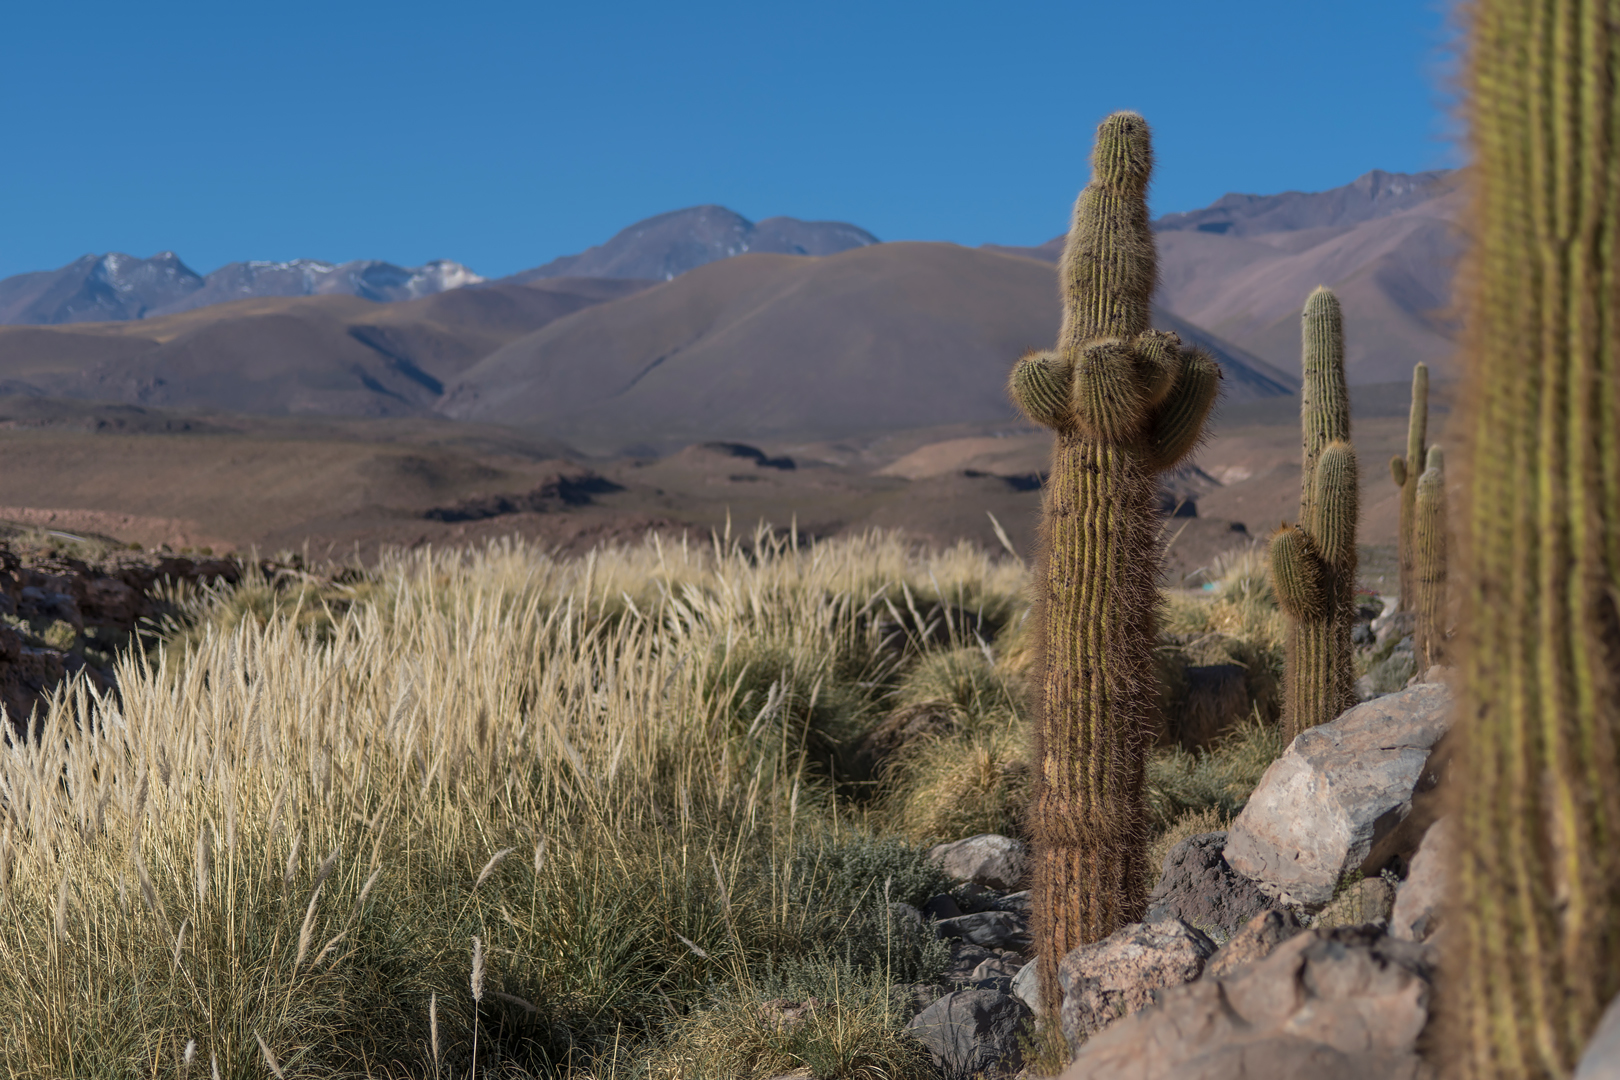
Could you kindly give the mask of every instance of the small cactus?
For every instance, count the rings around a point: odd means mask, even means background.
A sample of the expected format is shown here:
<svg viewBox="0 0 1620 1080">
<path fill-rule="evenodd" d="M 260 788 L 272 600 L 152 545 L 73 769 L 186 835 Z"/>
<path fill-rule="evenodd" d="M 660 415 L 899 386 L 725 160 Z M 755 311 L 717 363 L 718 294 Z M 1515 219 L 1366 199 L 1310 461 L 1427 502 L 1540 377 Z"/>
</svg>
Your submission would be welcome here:
<svg viewBox="0 0 1620 1080">
<path fill-rule="evenodd" d="M 1032 420 L 1055 430 L 1054 458 L 1045 495 L 1035 586 L 1039 652 L 1035 729 L 1036 785 L 1030 816 L 1034 834 L 1032 907 L 1042 998 L 1054 1011 L 1062 997 L 1056 968 L 1062 956 L 1140 917 L 1145 903 L 1139 885 L 1146 864 L 1144 778 L 1158 692 L 1153 672 L 1160 546 L 1155 474 L 1176 464 L 1195 448 L 1216 395 L 1221 372 L 1211 357 L 1149 327 L 1150 301 L 1156 282 L 1156 253 L 1144 198 L 1152 160 L 1149 130 L 1140 115 L 1117 112 L 1098 126 L 1092 180 L 1079 195 L 1060 268 L 1065 313 L 1056 350 L 1024 355 L 1010 374 L 1010 394 Z"/>
<path fill-rule="evenodd" d="M 1414 603 L 1416 617 L 1414 651 L 1419 674 L 1442 662 L 1446 624 L 1447 578 L 1447 505 L 1442 448 L 1432 445 L 1427 451 L 1427 467 L 1416 483 Z"/>
<path fill-rule="evenodd" d="M 1398 542 L 1398 611 L 1414 611 L 1416 587 L 1414 576 L 1416 561 L 1414 542 L 1417 484 L 1425 459 L 1425 442 L 1427 431 L 1429 378 L 1427 365 L 1418 362 L 1413 371 L 1407 450 L 1406 455 L 1392 458 L 1390 464 L 1392 480 L 1401 490 Z"/>
<path fill-rule="evenodd" d="M 1344 374 L 1342 316 L 1338 300 L 1331 291 L 1319 287 L 1308 300 L 1303 313 L 1304 382 L 1301 409 L 1303 448 L 1300 516 L 1297 525 L 1284 527 L 1271 537 L 1270 558 L 1274 590 L 1290 624 L 1284 687 L 1284 721 L 1287 738 L 1334 718 L 1356 701 L 1353 645 L 1350 636 L 1355 612 L 1356 538 L 1359 509 L 1357 460 L 1351 444 L 1349 398 Z"/>
</svg>

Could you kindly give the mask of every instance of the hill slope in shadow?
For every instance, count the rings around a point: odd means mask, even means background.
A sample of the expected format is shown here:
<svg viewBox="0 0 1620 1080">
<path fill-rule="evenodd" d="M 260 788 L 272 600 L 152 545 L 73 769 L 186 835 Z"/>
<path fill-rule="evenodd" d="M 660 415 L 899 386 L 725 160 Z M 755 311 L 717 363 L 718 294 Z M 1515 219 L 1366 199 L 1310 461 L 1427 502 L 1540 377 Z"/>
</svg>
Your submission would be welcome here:
<svg viewBox="0 0 1620 1080">
<path fill-rule="evenodd" d="M 427 415 L 448 381 L 497 348 L 558 318 L 646 287 L 646 281 L 554 279 L 532 285 L 500 285 L 454 290 L 411 301 L 377 303 L 351 296 L 274 297 L 244 300 L 146 320 L 51 327 L 0 326 L 0 392 L 120 402 L 148 406 L 215 409 L 249 413 L 372 416 Z"/>
<path fill-rule="evenodd" d="M 608 452 L 637 447 L 656 452 L 703 439 L 821 439 L 956 423 L 1014 420 L 1004 386 L 1011 363 L 1023 350 L 1051 346 L 1061 313 L 1052 267 L 1037 260 L 940 243 L 888 243 L 817 258 L 748 254 L 708 264 L 642 293 L 568 316 L 497 350 L 449 384 L 439 409 L 451 418 L 535 426 L 586 450 Z M 1165 312 L 1157 324 L 1214 349 L 1224 362 L 1227 394 L 1236 399 L 1288 394 L 1298 385 L 1294 377 Z"/>
</svg>

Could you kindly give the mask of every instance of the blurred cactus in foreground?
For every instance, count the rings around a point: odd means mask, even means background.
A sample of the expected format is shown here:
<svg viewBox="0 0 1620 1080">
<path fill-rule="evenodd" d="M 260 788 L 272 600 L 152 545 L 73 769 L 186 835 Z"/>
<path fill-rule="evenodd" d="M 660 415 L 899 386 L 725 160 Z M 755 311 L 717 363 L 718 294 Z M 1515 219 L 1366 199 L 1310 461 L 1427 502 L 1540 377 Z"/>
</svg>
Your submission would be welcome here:
<svg viewBox="0 0 1620 1080">
<path fill-rule="evenodd" d="M 1603 0 L 1478 0 L 1470 6 L 1471 266 L 1464 275 L 1465 387 L 1466 518 L 1461 527 L 1460 748 L 1449 784 L 1461 839 L 1454 880 L 1455 924 L 1446 964 L 1442 1058 L 1453 1076 L 1479 1080 L 1568 1077 L 1620 981 L 1620 352 L 1616 249 L 1620 247 L 1620 1 Z"/>
<path fill-rule="evenodd" d="M 1061 998 L 1056 965 L 1074 947 L 1101 939 L 1143 913 L 1142 876 L 1146 847 L 1144 773 L 1158 691 L 1153 668 L 1161 545 L 1155 474 L 1176 464 L 1196 445 L 1217 392 L 1220 369 L 1206 353 L 1182 346 L 1174 334 L 1149 330 L 1150 302 L 1158 275 L 1145 197 L 1152 161 L 1149 129 L 1142 117 L 1124 111 L 1108 117 L 1098 128 L 1091 181 L 1078 197 L 1060 269 L 1065 312 L 1057 349 L 1020 358 L 1010 377 L 1010 392 L 1025 413 L 1057 434 L 1043 510 L 1042 543 L 1035 583 L 1040 638 L 1036 721 L 1036 786 L 1030 818 L 1035 840 L 1032 903 L 1042 998 L 1054 1015 Z"/>
</svg>

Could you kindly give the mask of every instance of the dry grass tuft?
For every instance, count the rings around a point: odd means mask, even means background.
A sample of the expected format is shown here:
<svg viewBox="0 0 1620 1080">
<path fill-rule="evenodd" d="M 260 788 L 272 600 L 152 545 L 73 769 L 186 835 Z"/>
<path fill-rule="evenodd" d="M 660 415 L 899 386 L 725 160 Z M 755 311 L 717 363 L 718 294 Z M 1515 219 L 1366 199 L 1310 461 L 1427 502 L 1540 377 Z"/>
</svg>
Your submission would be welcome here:
<svg viewBox="0 0 1620 1080">
<path fill-rule="evenodd" d="M 118 700 L 75 682 L 53 702 L 37 742 L 0 748 L 0 971 L 0 1039 L 18 1076 L 149 1075 L 157 1052 L 178 1060 L 190 1038 L 220 1075 L 366 1076 L 381 1059 L 413 1075 L 465 1075 L 476 1030 L 479 1058 L 514 1076 L 572 1070 L 628 1076 L 724 986 L 744 994 L 756 972 L 861 934 L 849 978 L 875 980 L 879 949 L 871 895 L 829 889 L 824 852 L 868 835 L 860 810 L 835 794 L 831 771 L 851 741 L 888 707 L 902 670 L 878 637 L 878 617 L 895 596 L 1005 614 L 1017 606 L 1023 571 L 964 548 L 927 556 L 886 535 L 807 546 L 763 532 L 702 545 L 656 541 L 566 561 L 514 542 L 474 551 L 400 553 L 343 598 L 294 587 L 193 595 L 190 625 L 160 651 L 120 659 Z M 817 1040 L 829 1075 L 907 1075 L 895 1014 L 839 1002 Z M 483 1000 L 469 996 L 466 943 L 478 938 Z M 997 688 L 969 670 L 964 701 Z"/>
</svg>

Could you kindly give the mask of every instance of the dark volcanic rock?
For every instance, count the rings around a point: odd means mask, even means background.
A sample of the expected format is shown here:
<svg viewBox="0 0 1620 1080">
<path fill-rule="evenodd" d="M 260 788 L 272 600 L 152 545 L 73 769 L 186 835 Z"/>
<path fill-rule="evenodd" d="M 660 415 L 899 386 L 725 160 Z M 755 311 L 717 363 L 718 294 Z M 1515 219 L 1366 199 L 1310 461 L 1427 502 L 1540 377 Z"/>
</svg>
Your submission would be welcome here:
<svg viewBox="0 0 1620 1080">
<path fill-rule="evenodd" d="M 995 989 L 969 989 L 945 995 L 912 1019 L 906 1030 L 927 1047 L 947 1078 L 1012 1075 L 1022 1066 L 1022 1058 L 1018 1037 L 1025 1021 L 1030 1015 L 1026 1005 L 1010 994 Z"/>
<path fill-rule="evenodd" d="M 558 474 L 525 494 L 481 496 L 461 501 L 448 507 L 432 508 L 422 513 L 422 518 L 444 522 L 459 522 L 472 521 L 525 512 L 542 513 L 591 504 L 594 495 L 624 490 L 623 486 L 588 470 Z"/>
<path fill-rule="evenodd" d="M 1225 830 L 1190 837 L 1175 845 L 1166 856 L 1161 879 L 1149 896 L 1147 922 L 1176 917 L 1207 933 L 1216 932 L 1221 936 L 1230 936 L 1256 915 L 1276 906 L 1253 882 L 1235 872 L 1222 854 L 1228 838 Z"/>
</svg>

